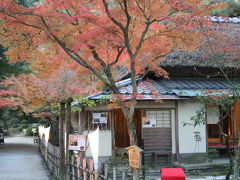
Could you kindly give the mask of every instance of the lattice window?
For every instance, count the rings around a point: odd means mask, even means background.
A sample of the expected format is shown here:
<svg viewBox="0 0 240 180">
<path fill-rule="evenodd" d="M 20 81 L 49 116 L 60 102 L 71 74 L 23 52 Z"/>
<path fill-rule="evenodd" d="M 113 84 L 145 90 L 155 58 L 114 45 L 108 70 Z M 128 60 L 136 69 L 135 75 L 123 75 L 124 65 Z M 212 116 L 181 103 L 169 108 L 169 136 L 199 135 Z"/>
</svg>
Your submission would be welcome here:
<svg viewBox="0 0 240 180">
<path fill-rule="evenodd" d="M 150 122 L 153 124 L 155 123 L 156 124 L 155 127 L 170 127 L 171 125 L 171 114 L 170 110 L 146 110 L 146 119 L 154 122 Z M 154 127 L 153 125 L 152 127 Z"/>
</svg>

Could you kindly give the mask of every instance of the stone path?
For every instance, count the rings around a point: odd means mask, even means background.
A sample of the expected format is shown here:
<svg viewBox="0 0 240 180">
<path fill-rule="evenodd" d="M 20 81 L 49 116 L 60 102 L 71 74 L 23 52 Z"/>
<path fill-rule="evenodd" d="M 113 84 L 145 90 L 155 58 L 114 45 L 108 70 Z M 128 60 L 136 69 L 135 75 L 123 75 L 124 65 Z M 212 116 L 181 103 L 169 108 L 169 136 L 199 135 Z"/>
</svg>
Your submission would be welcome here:
<svg viewBox="0 0 240 180">
<path fill-rule="evenodd" d="M 48 180 L 48 173 L 46 167 L 45 167 L 38 151 L 38 145 L 33 143 L 33 138 L 29 137 L 10 137 L 6 138 L 5 139 L 5 144 L 0 144 L 0 180 Z"/>
</svg>

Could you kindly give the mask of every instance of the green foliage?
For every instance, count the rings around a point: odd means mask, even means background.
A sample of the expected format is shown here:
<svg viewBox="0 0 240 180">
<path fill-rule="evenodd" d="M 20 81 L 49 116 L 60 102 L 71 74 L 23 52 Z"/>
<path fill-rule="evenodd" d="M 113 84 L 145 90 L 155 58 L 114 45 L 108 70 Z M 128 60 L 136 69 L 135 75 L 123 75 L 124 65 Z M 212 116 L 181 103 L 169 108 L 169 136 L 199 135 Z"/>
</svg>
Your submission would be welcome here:
<svg viewBox="0 0 240 180">
<path fill-rule="evenodd" d="M 216 149 L 209 149 L 208 152 L 208 158 L 213 159 L 218 158 L 220 154 L 219 155 L 219 151 Z"/>
<path fill-rule="evenodd" d="M 228 2 L 228 7 L 223 9 L 218 10 L 214 10 L 212 13 L 212 15 L 216 16 L 220 16 L 235 17 L 239 17 L 240 15 L 240 1 L 238 1 L 232 0 Z"/>
<path fill-rule="evenodd" d="M 191 170 L 190 172 L 189 170 L 189 175 L 200 175 L 200 171 L 198 170 Z"/>
<path fill-rule="evenodd" d="M 20 127 L 23 129 L 27 129 L 28 128 L 28 124 L 24 124 Z"/>
<path fill-rule="evenodd" d="M 120 151 L 117 155 L 109 157 L 106 161 L 106 162 L 111 169 L 113 166 L 125 166 L 127 165 L 128 167 L 128 156 L 126 152 Z"/>
<path fill-rule="evenodd" d="M 30 123 L 26 120 L 23 120 L 22 119 L 21 124 L 27 124 Z"/>
<path fill-rule="evenodd" d="M 11 127 L 16 128 L 20 127 L 19 126 L 19 124 L 15 124 Z"/>
<path fill-rule="evenodd" d="M 5 56 L 4 53 L 7 50 L 2 46 L 0 44 L 0 57 L 1 61 L 0 66 L 1 71 L 0 76 L 0 81 L 8 77 L 13 76 L 11 75 L 17 76 L 23 73 L 30 73 L 30 70 L 28 68 L 28 64 L 25 62 L 10 63 L 7 61 Z"/>
<path fill-rule="evenodd" d="M 13 118 L 9 121 L 9 125 L 11 125 L 11 126 L 15 124 L 18 124 L 20 120 L 17 118 Z"/>
<path fill-rule="evenodd" d="M 6 130 L 3 131 L 4 135 L 5 136 L 9 136 L 10 135 L 10 131 Z"/>
<path fill-rule="evenodd" d="M 42 126 L 43 125 L 47 124 L 47 119 L 43 118 L 39 120 L 39 122 Z"/>
<path fill-rule="evenodd" d="M 38 128 L 36 127 L 30 127 L 28 128 L 27 128 L 26 132 L 28 136 L 34 136 L 35 135 L 32 130 L 35 129 L 37 130 L 37 134 L 38 132 Z"/>
<path fill-rule="evenodd" d="M 197 109 L 195 116 L 191 117 L 191 123 L 185 122 L 184 121 L 183 126 L 189 125 L 193 125 L 194 127 L 198 126 L 203 125 L 206 123 L 206 114 L 207 110 L 205 106 L 202 106 L 198 111 Z"/>
<path fill-rule="evenodd" d="M 20 126 L 17 130 L 18 132 L 22 132 L 23 130 L 22 126 L 21 128 Z"/>
<path fill-rule="evenodd" d="M 202 139 L 201 134 L 199 131 L 194 131 L 194 136 L 195 142 L 201 142 Z"/>
</svg>

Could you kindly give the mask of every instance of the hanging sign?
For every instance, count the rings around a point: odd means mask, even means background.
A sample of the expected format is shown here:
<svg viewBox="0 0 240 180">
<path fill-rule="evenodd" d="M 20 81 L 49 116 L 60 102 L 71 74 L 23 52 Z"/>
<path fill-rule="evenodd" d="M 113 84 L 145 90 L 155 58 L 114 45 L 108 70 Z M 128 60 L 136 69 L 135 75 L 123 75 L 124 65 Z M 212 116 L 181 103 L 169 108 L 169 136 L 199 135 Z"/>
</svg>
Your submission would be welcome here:
<svg viewBox="0 0 240 180">
<path fill-rule="evenodd" d="M 90 143 L 91 152 L 93 157 L 94 163 L 94 168 L 97 169 L 98 169 L 98 164 L 99 148 L 99 127 L 93 132 L 88 134 L 88 139 Z"/>
<path fill-rule="evenodd" d="M 69 150 L 81 151 L 85 151 L 86 149 L 86 137 L 85 135 L 69 134 Z"/>
<path fill-rule="evenodd" d="M 100 113 L 93 113 L 93 122 L 91 123 L 96 124 L 106 124 L 107 122 L 107 113 L 106 112 L 102 112 Z"/>
</svg>

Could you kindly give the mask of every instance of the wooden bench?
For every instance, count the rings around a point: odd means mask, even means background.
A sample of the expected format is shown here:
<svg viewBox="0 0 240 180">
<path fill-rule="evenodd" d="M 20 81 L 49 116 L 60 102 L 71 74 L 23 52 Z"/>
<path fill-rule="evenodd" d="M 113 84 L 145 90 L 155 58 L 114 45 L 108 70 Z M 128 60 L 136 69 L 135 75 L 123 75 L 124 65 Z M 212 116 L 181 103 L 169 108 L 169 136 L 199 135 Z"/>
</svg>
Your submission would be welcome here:
<svg viewBox="0 0 240 180">
<path fill-rule="evenodd" d="M 157 165 L 157 157 L 160 156 L 167 156 L 167 162 L 170 167 L 171 163 L 171 151 L 153 151 L 152 154 L 154 161 L 155 168 Z"/>
</svg>

